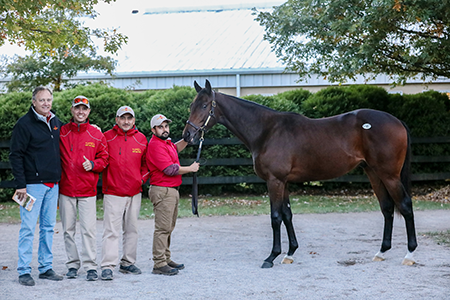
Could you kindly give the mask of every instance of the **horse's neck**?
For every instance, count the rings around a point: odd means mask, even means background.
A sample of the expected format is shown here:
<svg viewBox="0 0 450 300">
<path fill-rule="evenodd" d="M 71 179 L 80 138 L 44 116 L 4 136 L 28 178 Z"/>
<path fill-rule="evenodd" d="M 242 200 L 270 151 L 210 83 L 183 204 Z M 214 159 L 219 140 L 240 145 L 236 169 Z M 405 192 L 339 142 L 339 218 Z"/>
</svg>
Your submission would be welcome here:
<svg viewBox="0 0 450 300">
<path fill-rule="evenodd" d="M 242 100 L 238 98 L 228 96 L 222 94 L 222 105 L 220 105 L 219 101 L 217 102 L 220 107 L 221 115 L 218 121 L 228 129 L 239 139 L 244 143 L 251 152 L 257 151 L 258 143 L 255 142 L 261 138 L 265 131 L 265 119 L 270 111 L 265 108 L 247 101 Z"/>
</svg>

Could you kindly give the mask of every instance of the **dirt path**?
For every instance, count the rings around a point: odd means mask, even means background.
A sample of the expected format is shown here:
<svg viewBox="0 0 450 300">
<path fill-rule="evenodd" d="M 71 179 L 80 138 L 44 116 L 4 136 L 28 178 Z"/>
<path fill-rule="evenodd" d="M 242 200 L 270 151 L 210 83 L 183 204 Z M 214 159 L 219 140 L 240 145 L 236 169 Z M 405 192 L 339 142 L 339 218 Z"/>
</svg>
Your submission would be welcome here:
<svg viewBox="0 0 450 300">
<path fill-rule="evenodd" d="M 364 213 L 295 215 L 294 222 L 300 247 L 294 255 L 295 261 L 292 265 L 280 265 L 282 255 L 276 260 L 273 269 L 261 269 L 260 265 L 271 249 L 272 235 L 269 216 L 225 217 L 207 217 L 179 219 L 173 236 L 172 249 L 174 261 L 185 263 L 186 267 L 179 275 L 170 277 L 151 274 L 152 263 L 149 259 L 151 255 L 153 220 L 140 221 L 140 235 L 137 266 L 144 272 L 140 275 L 124 275 L 116 271 L 114 281 L 109 281 L 85 282 L 85 272 L 81 271 L 77 279 L 51 282 L 38 279 L 36 248 L 33 253 L 32 274 L 37 284 L 33 287 L 19 286 L 17 278 L 17 241 L 19 225 L 0 224 L 0 262 L 4 269 L 0 271 L 0 299 L 220 299 L 421 299 L 450 299 L 450 248 L 438 245 L 422 233 L 450 229 L 450 210 L 415 212 L 419 246 L 415 254 L 417 264 L 411 267 L 400 265 L 406 251 L 406 239 L 404 221 L 397 215 L 394 227 L 393 249 L 388 252 L 384 262 L 371 262 L 372 257 L 379 249 L 383 223 L 381 212 Z M 54 269 L 59 273 L 65 273 L 65 254 L 60 222 L 56 227 L 57 233 L 54 240 Z M 98 222 L 98 249 L 100 253 L 102 224 Z M 287 251 L 287 238 L 283 227 L 283 251 Z"/>
</svg>

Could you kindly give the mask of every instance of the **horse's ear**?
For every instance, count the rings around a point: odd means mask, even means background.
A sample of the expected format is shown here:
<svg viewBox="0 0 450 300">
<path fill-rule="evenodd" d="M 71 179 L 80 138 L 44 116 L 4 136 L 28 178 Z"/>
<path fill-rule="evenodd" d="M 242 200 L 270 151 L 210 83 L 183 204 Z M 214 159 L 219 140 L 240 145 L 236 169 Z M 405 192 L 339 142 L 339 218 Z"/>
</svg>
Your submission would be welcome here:
<svg viewBox="0 0 450 300">
<path fill-rule="evenodd" d="M 202 89 L 196 81 L 194 81 L 194 86 L 198 94 Z"/>
<path fill-rule="evenodd" d="M 208 94 L 211 94 L 212 90 L 210 82 L 207 80 L 206 79 L 205 88 Z"/>
</svg>

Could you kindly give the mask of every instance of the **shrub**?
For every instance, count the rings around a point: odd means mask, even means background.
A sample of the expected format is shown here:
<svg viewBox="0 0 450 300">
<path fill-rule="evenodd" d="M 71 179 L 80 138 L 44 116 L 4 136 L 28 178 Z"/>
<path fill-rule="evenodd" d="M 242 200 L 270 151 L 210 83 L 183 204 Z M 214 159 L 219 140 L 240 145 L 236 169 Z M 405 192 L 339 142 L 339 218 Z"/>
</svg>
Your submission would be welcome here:
<svg viewBox="0 0 450 300">
<path fill-rule="evenodd" d="M 283 98 L 296 104 L 299 108 L 301 107 L 303 102 L 313 95 L 310 91 L 301 89 L 294 89 L 296 90 L 291 90 L 277 94 L 278 97 Z"/>
<path fill-rule="evenodd" d="M 446 95 L 435 92 L 430 92 L 413 95 L 388 94 L 384 89 L 368 85 L 328 87 L 314 94 L 300 89 L 284 92 L 273 96 L 251 95 L 244 98 L 280 111 L 303 112 L 307 117 L 320 118 L 338 114 L 360 108 L 371 108 L 387 111 L 405 122 L 411 130 L 411 135 L 416 137 L 427 136 L 450 136 L 450 101 Z M 189 115 L 188 109 L 196 94 L 193 88 L 175 86 L 169 90 L 136 92 L 114 88 L 101 84 L 94 84 L 54 93 L 53 109 L 62 121 L 67 122 L 71 119 L 70 107 L 72 99 L 79 95 L 85 95 L 91 102 L 90 122 L 97 125 L 104 131 L 111 129 L 115 122 L 115 115 L 118 108 L 123 105 L 129 105 L 136 112 L 136 127 L 150 139 L 151 135 L 150 121 L 153 115 L 161 113 L 173 121 L 170 127 L 172 140 L 176 141 L 180 138 Z M 25 93 L 11 93 L 0 95 L 0 140 L 10 140 L 11 131 L 17 120 L 28 111 L 31 103 L 31 92 Z M 204 145 L 201 157 L 205 160 L 216 158 L 251 158 L 251 154 L 244 145 Z M 266 191 L 266 184 L 241 184 L 232 185 L 204 185 L 199 189 L 202 194 L 215 194 L 241 192 L 252 193 L 262 193 Z M 200 169 L 198 176 L 242 176 L 255 175 L 252 166 L 213 166 L 203 165 Z M 450 145 L 444 144 L 423 145 L 413 144 L 413 155 L 449 155 Z M 427 164 L 413 164 L 413 171 L 418 172 L 448 172 L 450 163 Z M 206 133 L 205 139 L 216 139 L 232 137 L 232 133 L 219 123 Z M 198 147 L 189 146 L 180 154 L 180 158 L 194 160 Z M 0 200 L 10 200 L 12 193 L 12 189 L 0 190 Z M 10 170 L 0 170 L 0 180 L 11 180 L 12 176 Z M 9 149 L 0 149 L 1 161 L 8 161 Z M 184 194 L 190 192 L 190 187 L 184 185 L 181 190 Z M 301 186 L 294 184 L 294 188 Z"/>
</svg>

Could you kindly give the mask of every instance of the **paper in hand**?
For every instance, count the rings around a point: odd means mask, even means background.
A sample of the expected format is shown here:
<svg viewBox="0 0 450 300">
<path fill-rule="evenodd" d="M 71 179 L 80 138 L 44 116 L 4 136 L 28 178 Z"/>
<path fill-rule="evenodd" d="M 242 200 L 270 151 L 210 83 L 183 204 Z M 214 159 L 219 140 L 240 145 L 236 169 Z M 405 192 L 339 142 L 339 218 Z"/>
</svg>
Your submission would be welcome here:
<svg viewBox="0 0 450 300">
<path fill-rule="evenodd" d="M 21 200 L 19 200 L 19 198 L 17 194 L 17 190 L 16 192 L 13 196 L 12 199 L 20 205 L 24 207 L 26 210 L 31 211 L 32 207 L 36 200 L 34 197 L 27 193 L 25 198 Z"/>
</svg>

